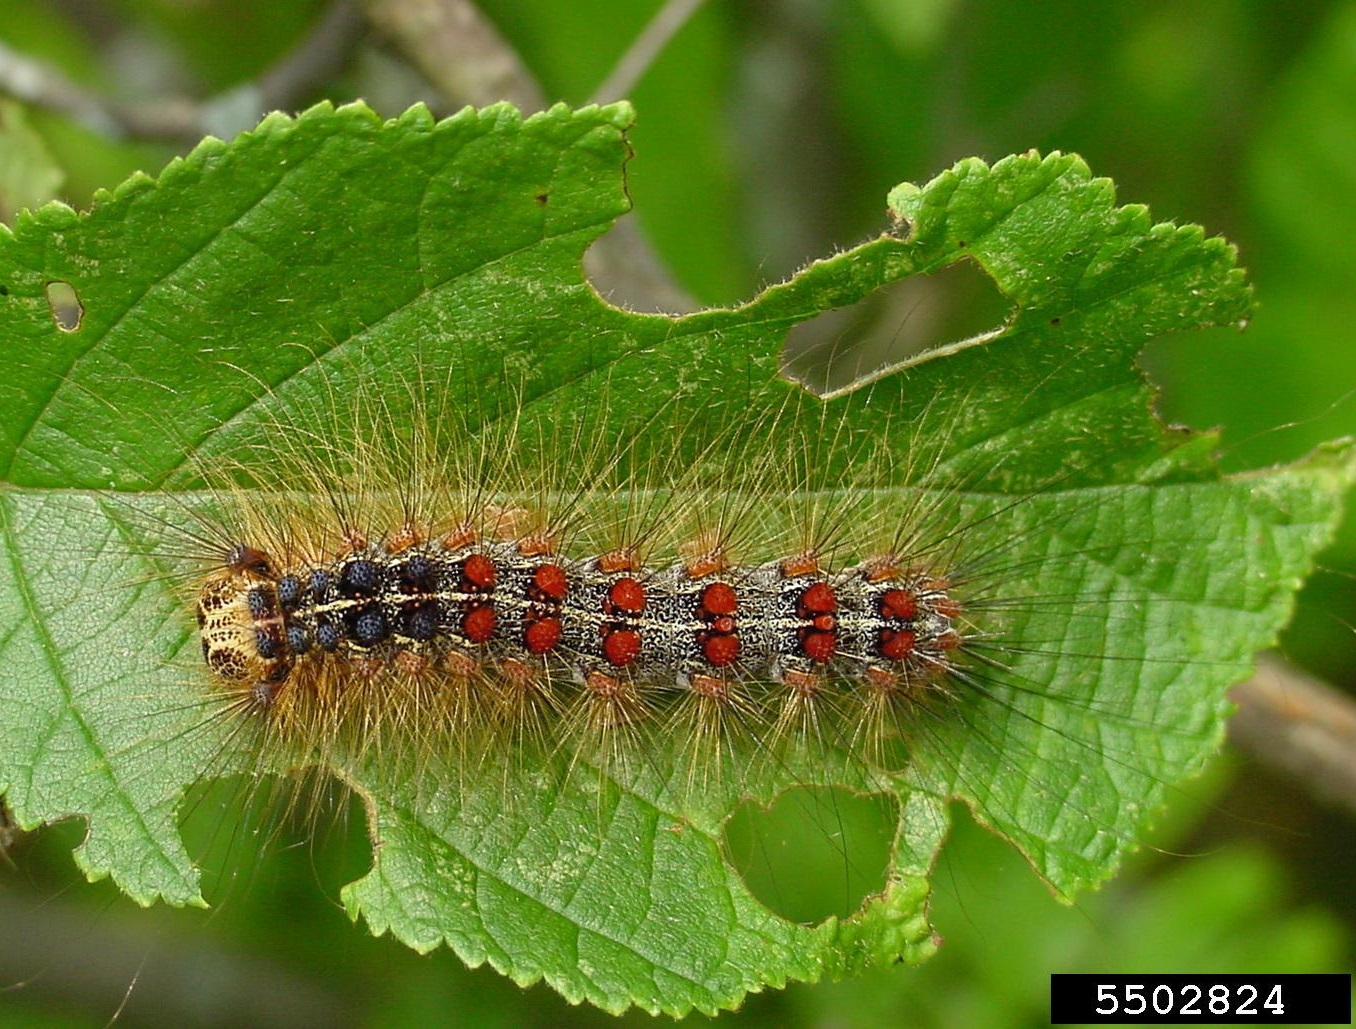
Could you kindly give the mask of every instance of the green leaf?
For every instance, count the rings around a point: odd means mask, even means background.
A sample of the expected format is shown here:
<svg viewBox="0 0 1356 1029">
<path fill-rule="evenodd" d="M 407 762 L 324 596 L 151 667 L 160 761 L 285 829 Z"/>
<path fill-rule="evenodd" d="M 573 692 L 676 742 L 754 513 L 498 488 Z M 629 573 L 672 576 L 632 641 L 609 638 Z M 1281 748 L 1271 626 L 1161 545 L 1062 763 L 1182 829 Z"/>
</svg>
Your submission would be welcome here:
<svg viewBox="0 0 1356 1029">
<path fill-rule="evenodd" d="M 2 101 L 0 105 L 0 221 L 9 223 L 17 209 L 37 206 L 51 199 L 63 181 L 63 174 L 46 148 L 41 137 L 29 124 L 20 105 L 11 101 Z"/>
<path fill-rule="evenodd" d="M 696 470 L 695 484 L 740 482 L 740 469 L 792 466 L 809 503 L 870 523 L 912 512 L 959 535 L 976 562 L 975 655 L 952 684 L 955 699 L 921 706 L 898 755 L 861 753 L 852 737 L 765 754 L 731 748 L 728 773 L 693 779 L 679 740 L 656 733 L 645 759 L 563 774 L 563 760 L 464 767 L 333 749 L 325 764 L 369 804 L 374 868 L 343 892 L 351 914 L 421 950 L 441 947 L 610 1010 L 715 1011 L 762 987 L 925 957 L 935 947 L 926 919 L 927 879 L 955 797 L 1017 846 L 1061 895 L 1107 878 L 1178 782 L 1197 771 L 1220 742 L 1225 692 L 1290 616 L 1291 596 L 1331 532 L 1354 463 L 1345 449 L 1243 478 L 1219 478 L 1208 457 L 1212 439 L 1162 429 L 1133 360 L 1150 338 L 1245 319 L 1251 300 L 1228 244 L 1115 205 L 1111 186 L 1070 155 L 965 161 L 927 184 L 893 190 L 889 233 L 812 265 L 743 306 L 673 318 L 611 309 L 582 277 L 581 255 L 628 208 L 621 176 L 631 109 L 618 105 L 521 117 L 503 105 L 435 122 L 421 107 L 385 124 L 361 105 L 272 118 L 230 144 L 209 140 L 154 179 L 132 178 L 81 215 L 55 204 L 23 217 L 0 241 L 1 526 L 9 571 L 0 581 L 0 787 L 20 825 L 82 815 L 90 829 L 75 858 L 91 879 L 108 875 L 140 902 L 200 903 L 197 873 L 175 826 L 183 791 L 205 773 L 281 771 L 290 755 L 263 760 L 234 722 L 211 717 L 190 610 L 145 535 L 152 518 L 195 507 L 198 466 L 247 455 L 286 424 L 323 445 L 332 429 L 316 414 L 388 397 L 396 426 L 411 383 L 446 382 L 468 448 L 507 437 L 621 447 L 644 467 Z M 765 906 L 730 863 L 723 828 L 735 808 L 807 786 L 883 795 L 898 821 L 885 888 L 854 914 L 802 926 Z M 941 350 L 826 401 L 778 377 L 779 346 L 792 326 L 907 277 L 971 260 L 1014 305 L 1001 333 Z M 82 307 L 77 328 L 59 327 L 47 296 L 51 282 L 70 283 Z"/>
<path fill-rule="evenodd" d="M 1139 975 L 1194 966 L 1317 972 L 1348 965 L 1347 933 L 1339 919 L 1318 904 L 1296 905 L 1285 872 L 1274 856 L 1246 845 L 1227 847 L 1122 883 L 1095 897 L 1081 898 L 1077 910 L 1057 909 L 1032 878 L 1005 860 L 992 838 L 982 839 L 971 825 L 962 821 L 948 847 L 934 905 L 937 919 L 949 918 L 946 947 L 937 960 L 903 975 L 891 968 L 829 989 L 801 990 L 788 997 L 787 1023 L 820 1024 L 836 1019 L 851 1025 L 883 1024 L 905 1010 L 916 1025 L 980 1025 L 1001 1029 L 1039 1024 L 1048 1017 L 1050 969 L 1133 970 Z M 984 896 L 983 905 L 956 892 Z"/>
</svg>

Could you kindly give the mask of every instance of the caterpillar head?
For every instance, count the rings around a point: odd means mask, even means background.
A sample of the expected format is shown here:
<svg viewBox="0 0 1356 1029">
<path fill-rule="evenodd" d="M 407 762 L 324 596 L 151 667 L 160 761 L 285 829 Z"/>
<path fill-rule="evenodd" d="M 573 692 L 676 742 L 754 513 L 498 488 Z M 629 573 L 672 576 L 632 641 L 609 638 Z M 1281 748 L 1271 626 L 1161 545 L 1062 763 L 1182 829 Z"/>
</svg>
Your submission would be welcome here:
<svg viewBox="0 0 1356 1029">
<path fill-rule="evenodd" d="M 237 543 L 230 548 L 220 570 L 205 581 L 199 593 L 197 617 L 204 660 L 213 674 L 234 683 L 244 683 L 271 694 L 270 686 L 285 680 L 291 668 L 291 657 L 284 638 L 277 584 L 272 562 L 264 552 Z"/>
</svg>

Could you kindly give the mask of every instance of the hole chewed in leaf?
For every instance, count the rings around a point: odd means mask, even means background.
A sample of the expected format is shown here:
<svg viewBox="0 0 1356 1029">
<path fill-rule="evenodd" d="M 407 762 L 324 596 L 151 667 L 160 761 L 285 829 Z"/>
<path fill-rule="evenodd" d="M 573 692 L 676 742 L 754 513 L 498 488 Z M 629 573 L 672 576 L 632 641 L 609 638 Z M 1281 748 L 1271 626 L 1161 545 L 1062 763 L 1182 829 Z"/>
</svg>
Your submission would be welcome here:
<svg viewBox="0 0 1356 1029">
<path fill-rule="evenodd" d="M 189 783 L 320 766 L 362 797 L 373 853 L 340 891 L 342 912 L 422 953 L 440 948 L 609 1011 L 714 1012 L 765 986 L 926 956 L 925 877 L 953 796 L 1026 852 L 1063 896 L 1107 878 L 1178 782 L 1216 746 L 1226 681 L 1289 615 L 1289 594 L 1336 523 L 1337 458 L 1221 483 L 1197 446 L 1162 439 L 1131 356 L 1147 336 L 1243 318 L 1251 301 L 1227 245 L 1111 210 L 1111 190 L 1074 157 L 970 161 L 890 200 L 914 224 L 907 237 L 877 237 L 742 305 L 675 321 L 605 308 L 580 282 L 579 252 L 623 210 L 628 108 L 552 109 L 524 122 L 504 108 L 463 112 L 436 131 L 424 110 L 385 124 L 366 109 L 324 107 L 201 151 L 155 187 L 115 190 L 86 216 L 54 210 L 0 248 L 25 284 L 73 275 L 102 332 L 54 362 L 12 361 L 19 395 L 35 398 L 9 480 L 11 564 L 27 570 L 21 614 L 51 642 L 11 655 L 18 720 L 0 732 L 0 778 L 21 824 L 86 813 L 82 859 L 139 900 L 200 903 L 200 868 L 173 815 Z M 520 570 L 531 570 L 533 626 L 554 618 L 559 589 L 536 579 L 558 534 L 561 562 L 587 563 L 623 543 L 656 552 L 677 577 L 764 569 L 785 587 L 798 677 L 777 662 L 727 677 L 657 674 L 642 693 L 622 675 L 536 675 L 502 668 L 482 613 L 436 653 L 439 679 L 424 676 L 432 603 L 490 614 L 489 590 L 527 643 Z M 786 325 L 912 268 L 955 260 L 960 236 L 984 267 L 1017 269 L 1000 283 L 1031 317 L 1065 312 L 1063 329 L 963 355 L 968 360 L 824 405 L 771 376 Z M 324 689 L 282 693 L 321 699 L 323 719 L 283 719 L 266 675 L 218 687 L 194 652 L 192 584 L 259 571 L 223 566 L 228 546 L 263 530 L 298 559 L 238 594 L 237 642 L 277 653 L 284 601 L 318 570 L 314 641 L 331 610 L 353 615 L 354 653 Z M 924 706 L 888 674 L 864 697 L 837 642 L 839 599 L 824 579 L 890 554 L 922 567 L 972 630 L 968 664 L 931 636 L 958 694 Z M 618 638 L 609 658 L 634 659 L 635 626 L 725 648 L 751 623 L 709 582 L 662 617 L 616 603 L 608 581 L 578 638 Z M 115 246 L 140 256 L 142 281 L 181 281 L 181 247 L 156 249 L 169 237 L 212 242 L 211 280 L 176 293 L 173 332 L 162 332 L 165 291 L 132 292 L 118 332 L 102 333 L 111 300 L 129 293 L 118 262 L 93 260 Z M 1003 323 L 961 296 L 970 323 L 887 309 L 881 325 L 934 344 Z M 183 804 L 229 844 L 273 835 L 194 792 Z M 430 434 L 402 415 L 426 393 L 451 423 Z M 402 632 L 377 669 L 367 655 L 399 600 Z M 42 303 L 0 306 L 51 342 L 51 316 Z M 549 510 L 525 535 L 500 540 L 520 500 Z M 233 897 L 265 894 L 271 872 L 245 871 L 224 885 Z M 374 413 L 375 436 L 343 431 L 325 411 Z M 1077 287 L 1079 303 L 1111 305 L 1092 334 L 1063 300 Z M 152 524 L 125 515 L 105 497 L 113 458 L 118 484 Z M 429 589 L 425 553 L 436 537 L 452 589 Z M 907 598 L 881 598 L 866 623 L 909 621 Z M 809 930 L 770 911 L 810 920 L 858 912 L 845 932 Z M 483 542 L 504 557 L 492 580 L 468 564 Z M 890 625 L 892 652 L 910 654 L 918 630 Z M 875 842 L 848 833 L 861 803 Z M 274 202 L 279 167 L 299 204 Z M 1078 247 L 1102 259 L 1095 268 L 1062 259 Z M 592 279 L 615 306 L 626 283 Z M 289 860 L 329 846 L 270 846 Z M 353 594 L 320 611 L 336 581 Z M 248 239 L 231 212 L 251 211 Z M 551 182 L 547 211 L 532 201 Z"/>
<path fill-rule="evenodd" d="M 45 291 L 53 319 L 59 329 L 64 332 L 74 332 L 79 329 L 83 318 L 84 310 L 76 290 L 70 283 L 58 279 L 48 283 Z"/>
<path fill-rule="evenodd" d="M 1009 324 L 1013 311 L 1012 304 L 996 287 L 993 281 L 971 260 L 962 260 L 934 274 L 909 276 L 871 294 L 856 304 L 827 311 L 792 328 L 782 353 L 782 374 L 822 396 L 834 396 L 887 373 L 965 345 L 974 345 L 995 337 Z"/>
<path fill-rule="evenodd" d="M 798 923 L 815 924 L 831 916 L 851 917 L 869 898 L 884 891 L 892 844 L 899 816 L 896 798 L 880 794 L 863 795 L 840 788 L 798 787 L 787 791 L 766 807 L 754 801 L 745 801 L 724 824 L 724 848 L 726 857 L 758 900 L 779 916 Z"/>
</svg>

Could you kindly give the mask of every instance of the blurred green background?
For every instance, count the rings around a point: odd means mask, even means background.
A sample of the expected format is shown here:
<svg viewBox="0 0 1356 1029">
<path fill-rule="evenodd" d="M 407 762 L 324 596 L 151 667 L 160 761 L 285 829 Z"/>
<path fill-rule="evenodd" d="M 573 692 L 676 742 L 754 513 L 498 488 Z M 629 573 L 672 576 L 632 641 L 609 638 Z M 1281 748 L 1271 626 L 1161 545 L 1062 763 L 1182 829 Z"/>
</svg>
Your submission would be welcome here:
<svg viewBox="0 0 1356 1029">
<path fill-rule="evenodd" d="M 629 94 L 640 112 L 628 178 L 639 223 L 678 282 L 701 304 L 736 302 L 814 258 L 883 230 L 886 191 L 901 180 L 923 181 L 965 155 L 993 159 L 1026 149 L 1078 151 L 1130 201 L 1166 219 L 1198 222 L 1238 243 L 1262 302 L 1247 333 L 1219 330 L 1155 345 L 1144 361 L 1164 387 L 1164 415 L 1197 427 L 1222 426 L 1226 465 L 1239 469 L 1298 456 L 1321 440 L 1356 431 L 1356 4 L 1230 0 L 1101 5 L 1069 0 L 1020 5 L 939 0 L 712 0 L 694 14 Z M 1356 821 L 1232 752 L 1204 780 L 1185 788 L 1160 836 L 1113 886 L 1069 909 L 1055 903 L 1016 853 L 977 830 L 963 814 L 940 871 L 934 921 L 947 942 L 934 962 L 842 984 L 764 993 L 724 1019 L 770 1024 L 991 1026 L 1043 1024 L 1049 971 L 1348 971 L 1354 963 Z M 589 1024 L 615 1021 L 588 1008 L 572 1009 L 543 986 L 524 991 L 485 969 L 469 972 L 445 951 L 424 958 L 350 927 L 337 902 L 338 886 L 367 867 L 360 812 L 340 813 L 319 840 L 221 811 L 241 792 L 228 784 L 198 797 L 190 820 L 212 867 L 231 866 L 214 913 L 138 910 L 107 887 L 80 883 L 68 854 L 82 827 L 68 824 L 16 839 L 0 872 L 0 1024 L 186 1024 Z M 93 91 L 125 102 L 179 93 L 206 98 L 250 81 L 299 42 L 329 5 L 321 0 L 0 0 L 0 44 L 51 62 Z M 54 195 L 80 206 L 136 169 L 156 172 L 177 150 L 173 145 L 110 140 L 47 111 L 0 99 L 0 218 Z M 660 4 L 657 0 L 486 0 L 481 8 L 523 57 L 550 99 L 585 103 Z M 1348 691 L 1356 663 L 1356 522 L 1349 521 L 1285 641 L 1285 653 Z M 367 35 L 341 74 L 306 99 L 364 97 L 388 116 L 420 98 L 444 114 L 457 106 L 420 77 L 393 40 Z M 896 306 L 888 334 L 957 338 L 1001 318 L 1001 308 L 953 291 L 947 302 Z M 256 833 L 275 835 L 262 858 L 231 862 Z"/>
</svg>

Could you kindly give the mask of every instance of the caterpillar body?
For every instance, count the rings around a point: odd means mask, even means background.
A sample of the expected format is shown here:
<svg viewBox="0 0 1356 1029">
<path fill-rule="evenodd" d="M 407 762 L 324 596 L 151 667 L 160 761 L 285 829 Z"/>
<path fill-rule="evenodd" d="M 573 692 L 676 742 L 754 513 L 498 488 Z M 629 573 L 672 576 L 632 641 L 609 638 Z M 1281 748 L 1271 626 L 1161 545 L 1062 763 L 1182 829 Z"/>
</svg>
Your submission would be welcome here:
<svg viewBox="0 0 1356 1029">
<path fill-rule="evenodd" d="M 717 550 L 668 567 L 643 566 L 626 550 L 573 561 L 554 554 L 550 539 L 539 535 L 513 541 L 482 541 L 465 527 L 434 540 L 408 524 L 379 543 L 356 539 L 351 553 L 324 564 L 313 560 L 278 565 L 268 553 L 240 543 L 229 550 L 224 569 L 206 580 L 197 605 L 203 655 L 215 676 L 245 691 L 252 705 L 269 711 L 286 691 L 315 692 L 314 681 L 335 663 L 367 679 L 390 672 L 463 681 L 492 675 L 525 689 L 574 689 L 609 722 L 633 719 L 643 692 L 688 691 L 718 701 L 737 691 L 785 692 L 806 701 L 838 681 L 861 691 L 906 695 L 931 686 L 945 674 L 963 638 L 952 624 L 961 612 L 944 578 L 908 570 L 897 555 L 882 556 L 837 573 L 822 570 L 814 553 L 756 566 L 729 565 Z"/>
<path fill-rule="evenodd" d="M 710 786 L 727 757 L 775 767 L 786 748 L 849 748 L 878 757 L 890 723 L 954 689 L 969 648 L 983 648 L 988 635 L 966 611 L 961 532 L 923 542 L 936 523 L 955 516 L 942 490 L 927 501 L 846 488 L 822 491 L 786 485 L 788 461 L 738 463 L 699 484 L 665 457 L 619 464 L 598 441 L 554 448 L 562 468 L 521 470 L 547 443 L 524 444 L 518 429 L 472 445 L 465 424 L 442 408 L 435 418 L 415 403 L 409 441 L 381 429 L 391 403 L 366 397 L 356 418 L 324 412 L 329 438 L 320 455 L 275 449 L 248 462 L 254 489 L 240 489 L 221 479 L 211 513 L 184 539 L 201 571 L 189 573 L 201 652 L 226 716 L 263 729 L 300 763 L 325 765 L 378 749 L 396 763 L 456 765 L 536 744 L 569 754 L 566 764 L 631 757 L 652 764 L 654 746 L 676 745 L 686 756 L 688 779 Z M 269 441 L 299 437 L 298 425 L 278 424 L 267 433 Z M 702 450 L 733 449 L 723 435 Z"/>
<path fill-rule="evenodd" d="M 1212 440 L 1165 433 L 1132 359 L 1148 337 L 1245 318 L 1249 301 L 1228 245 L 1121 208 L 1077 159 L 1024 156 L 990 167 L 969 161 L 927 186 L 895 190 L 886 234 L 814 265 L 744 306 L 674 318 L 612 309 L 576 273 L 583 251 L 626 206 L 622 190 L 597 188 L 623 159 L 628 111 L 556 112 L 524 122 L 504 111 L 377 125 L 361 112 L 338 120 L 419 160 L 376 147 L 324 147 L 301 131 L 337 132 L 323 112 L 224 151 L 208 150 L 156 189 L 189 211 L 235 159 L 302 170 L 313 153 L 365 155 L 343 175 L 327 165 L 316 188 L 377 182 L 398 170 L 427 169 L 360 224 L 327 213 L 301 233 L 260 196 L 239 206 L 251 219 L 167 250 L 142 321 L 125 314 L 115 263 L 67 262 L 78 226 L 51 221 L 5 308 L 61 359 L 37 368 L 30 424 L 16 440 L 4 526 L 28 562 L 6 638 L 21 642 L 0 781 L 20 825 L 88 812 L 90 835 L 76 858 L 89 876 L 111 875 L 141 902 L 200 903 L 198 871 L 177 833 L 186 787 L 226 775 L 254 783 L 308 769 L 361 797 L 372 851 L 371 869 L 342 889 L 346 911 L 422 952 L 441 946 L 612 1010 L 716 1011 L 765 986 L 920 958 L 936 947 L 926 916 L 928 877 L 957 799 L 1015 844 L 1063 894 L 1107 878 L 1178 781 L 1198 770 L 1219 742 L 1225 689 L 1272 640 L 1334 519 L 1335 458 L 1247 479 L 1222 479 L 1206 456 Z M 820 399 L 777 376 L 777 344 L 790 327 L 905 277 L 973 259 L 1013 303 L 1004 327 Z M 848 918 L 788 918 L 761 902 L 730 862 L 725 830 L 737 806 L 773 800 L 802 786 L 884 797 L 892 829 L 884 881 Z M 527 142 L 534 188 L 508 188 L 471 138 Z M 86 304 L 80 328 L 62 334 L 36 299 L 51 278 L 73 279 Z M 265 264 L 246 277 L 200 275 L 241 245 Z M 143 193 L 129 189 L 91 217 L 121 219 Z M 92 430 L 126 404 L 112 438 Z"/>
<path fill-rule="evenodd" d="M 1067 477 L 1019 492 L 995 490 L 1001 455 L 960 483 L 931 484 L 934 464 L 870 469 L 897 488 L 843 476 L 797 433 L 773 460 L 741 461 L 735 433 L 708 435 L 675 455 L 618 458 L 608 438 L 546 440 L 517 426 L 473 435 L 466 419 L 405 411 L 367 392 L 353 417 L 326 400 L 322 410 L 267 420 L 257 449 L 202 472 L 208 491 L 187 490 L 130 522 L 179 587 L 180 625 L 197 609 L 197 634 L 174 662 L 181 696 L 158 700 L 156 745 L 198 754 L 200 775 L 281 773 L 314 767 L 352 787 L 368 803 L 375 872 L 346 892 L 377 931 L 391 927 L 382 891 L 434 928 L 402 938 L 423 950 L 446 941 L 439 898 L 426 899 L 427 853 L 455 855 L 454 883 L 467 867 L 491 871 L 548 911 L 566 910 L 576 890 L 606 890 L 608 916 L 584 928 L 605 938 L 629 923 L 627 895 L 649 889 L 645 862 L 630 857 L 678 847 L 704 878 L 728 874 L 734 896 L 743 888 L 723 846 L 725 825 L 744 798 L 765 802 L 801 787 L 834 787 L 885 798 L 898 825 L 883 894 L 866 898 L 863 920 L 918 888 L 947 829 L 947 804 L 957 795 L 1065 880 L 1087 879 L 1129 843 L 1167 787 L 1141 747 L 1198 761 L 1213 731 L 1207 711 L 1187 720 L 1161 717 L 1154 694 L 1107 690 L 1107 681 L 1154 680 L 1167 695 L 1181 695 L 1186 657 L 1144 658 L 1145 643 L 1195 630 L 1192 584 L 1204 578 L 1211 532 L 1180 516 L 1216 485 L 1095 486 Z M 693 950 L 707 980 L 745 990 L 774 974 L 755 955 L 732 972 L 723 943 Z M 827 928 L 796 925 L 743 899 L 721 933 L 761 932 L 796 942 Z M 1240 482 L 1227 487 L 1239 519 L 1269 517 L 1267 496 Z M 683 910 L 687 875 L 663 882 L 669 900 L 645 911 Z M 1042 851 L 1045 811 L 1054 811 L 1066 841 Z M 711 476 L 687 454 L 733 453 Z M 902 947 L 933 946 L 921 918 Z M 956 429 L 930 422 L 934 448 Z M 818 438 L 841 446 L 831 416 Z M 516 968 L 538 968 L 528 948 Z M 1098 536 L 1106 525 L 1144 527 Z M 756 430 L 777 439 L 775 420 Z"/>
</svg>

